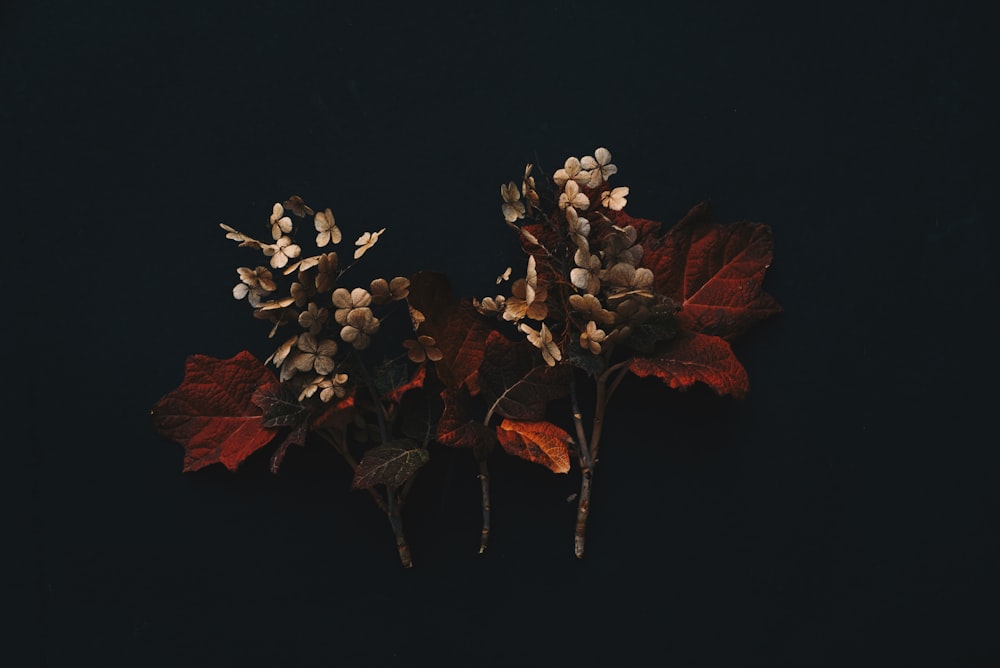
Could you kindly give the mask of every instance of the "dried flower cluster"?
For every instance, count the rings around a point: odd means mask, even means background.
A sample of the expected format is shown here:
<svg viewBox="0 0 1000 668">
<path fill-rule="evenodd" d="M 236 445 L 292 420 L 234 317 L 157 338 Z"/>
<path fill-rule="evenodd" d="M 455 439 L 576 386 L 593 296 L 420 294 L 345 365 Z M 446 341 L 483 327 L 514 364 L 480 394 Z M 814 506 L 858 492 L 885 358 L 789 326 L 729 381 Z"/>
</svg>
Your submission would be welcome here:
<svg viewBox="0 0 1000 668">
<path fill-rule="evenodd" d="M 599 148 L 584 158 L 569 157 L 552 176 L 550 192 L 539 194 L 531 163 L 526 166 L 520 190 L 513 181 L 501 187 L 502 213 L 507 224 L 519 231 L 528 254 L 525 276 L 512 282 L 509 296 L 498 295 L 475 301 L 476 308 L 485 315 L 494 315 L 514 323 L 532 345 L 539 349 L 545 363 L 552 367 L 566 357 L 591 371 L 601 364 L 581 359 L 581 353 L 607 361 L 616 346 L 631 342 L 644 351 L 657 341 L 672 336 L 672 316 L 678 306 L 667 296 L 655 293 L 653 271 L 641 265 L 644 248 L 637 241 L 637 230 L 632 225 L 618 226 L 611 219 L 626 206 L 629 187 L 611 187 L 607 180 L 618 171 L 607 148 Z M 526 220 L 528 224 L 518 225 L 518 220 Z"/>
<path fill-rule="evenodd" d="M 267 223 L 272 241 L 261 241 L 222 223 L 227 238 L 240 242 L 240 246 L 257 249 L 268 259 L 267 266 L 239 267 L 236 271 L 240 281 L 233 289 L 235 299 L 246 299 L 254 311 L 254 317 L 273 323 L 269 336 L 273 337 L 285 325 L 297 330 L 283 341 L 266 361 L 278 368 L 280 381 L 294 384 L 299 401 L 316 395 L 323 403 L 345 396 L 349 377 L 342 362 L 348 352 L 367 348 L 381 325 L 372 307 L 406 299 L 410 280 L 404 277 L 376 278 L 366 287 L 343 287 L 340 280 L 350 266 L 341 267 L 337 251 L 326 249 L 342 242 L 342 233 L 330 209 L 315 211 L 296 195 L 283 202 L 274 203 Z M 295 239 L 296 226 L 292 216 L 301 219 L 312 218 L 317 253 L 303 257 L 302 246 Z M 384 232 L 383 228 L 373 232 L 365 232 L 355 241 L 354 260 L 358 260 L 377 243 Z M 282 270 L 277 277 L 271 270 Z"/>
<path fill-rule="evenodd" d="M 189 356 L 182 385 L 159 400 L 151 412 L 156 430 L 185 447 L 184 471 L 219 463 L 233 469 L 267 443 L 278 442 L 270 464 L 275 473 L 290 445 L 305 445 L 307 434 L 315 434 L 335 449 L 354 472 L 352 487 L 366 490 L 389 519 L 402 565 L 412 565 L 401 512 L 419 470 L 431 460 L 430 443 L 470 450 L 477 462 L 482 514 L 480 553 L 489 542 L 492 510 L 488 458 L 497 449 L 565 475 L 577 460 L 580 480 L 574 536 L 574 555 L 582 557 L 606 407 L 625 377 L 656 378 L 675 390 L 703 384 L 720 396 L 743 398 L 750 387 L 747 374 L 729 342 L 781 307 L 761 286 L 773 256 L 773 237 L 768 225 L 748 222 L 717 224 L 707 203 L 700 203 L 666 232 L 657 221 L 634 218 L 624 212 L 630 189 L 608 183 L 618 171 L 607 148 L 597 148 L 591 156 L 570 157 L 551 175 L 536 174 L 528 163 L 519 182 L 502 184 L 500 212 L 506 225 L 517 231 L 525 257 L 522 274 L 508 266 L 496 276 L 496 284 L 509 286 L 505 293 L 478 299 L 456 296 L 446 275 L 432 271 L 372 280 L 363 286 L 344 284 L 345 273 L 378 243 L 386 228 L 363 232 L 354 243 L 351 263 L 342 267 L 336 247 L 344 238 L 330 209 L 315 211 L 296 195 L 272 206 L 260 241 L 223 223 L 227 238 L 263 254 L 259 264 L 239 267 L 232 296 L 249 304 L 255 317 L 271 323 L 269 338 L 290 329 L 264 363 L 246 350 L 227 360 Z M 391 330 L 383 325 L 389 309 L 399 309 L 412 325 L 395 358 L 380 363 L 373 375 L 365 364 L 373 338 Z M 568 397 L 573 434 L 549 418 L 550 409 Z M 582 380 L 593 386 L 594 398 L 589 431 L 578 398 Z M 296 229 L 311 219 L 308 231 L 310 255 Z"/>
</svg>

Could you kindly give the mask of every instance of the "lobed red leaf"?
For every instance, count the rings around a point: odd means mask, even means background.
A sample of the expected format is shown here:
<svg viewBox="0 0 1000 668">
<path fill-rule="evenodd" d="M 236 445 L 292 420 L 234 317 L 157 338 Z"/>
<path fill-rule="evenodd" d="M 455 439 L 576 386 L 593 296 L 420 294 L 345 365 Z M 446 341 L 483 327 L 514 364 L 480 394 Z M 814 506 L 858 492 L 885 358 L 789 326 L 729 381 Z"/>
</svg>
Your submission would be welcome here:
<svg viewBox="0 0 1000 668">
<path fill-rule="evenodd" d="M 183 471 L 193 471 L 220 462 L 232 471 L 251 454 L 271 441 L 277 430 L 263 426 L 263 409 L 251 401 L 256 391 L 277 381 L 272 372 L 246 350 L 229 359 L 219 359 L 203 355 L 190 355 L 186 361 L 184 378 L 180 386 L 162 397 L 154 406 L 151 413 L 154 428 L 162 435 L 185 447 Z"/>
<path fill-rule="evenodd" d="M 629 364 L 630 371 L 640 377 L 655 376 L 672 388 L 685 389 L 697 382 L 705 383 L 718 394 L 744 398 L 749 390 L 749 380 L 745 369 L 736 357 L 727 341 L 721 338 L 681 329 L 675 338 L 664 344 L 654 355 L 647 357 L 634 357 Z"/>
</svg>

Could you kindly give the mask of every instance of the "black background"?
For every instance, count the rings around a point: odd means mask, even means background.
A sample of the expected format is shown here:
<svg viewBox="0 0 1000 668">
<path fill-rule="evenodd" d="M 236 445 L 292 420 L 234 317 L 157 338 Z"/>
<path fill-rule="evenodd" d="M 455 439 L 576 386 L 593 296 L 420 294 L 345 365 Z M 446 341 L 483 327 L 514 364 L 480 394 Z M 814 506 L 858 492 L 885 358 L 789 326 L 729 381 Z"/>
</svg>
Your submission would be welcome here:
<svg viewBox="0 0 1000 668">
<path fill-rule="evenodd" d="M 11 529 L 24 564 L 13 577 L 30 596 L 18 613 L 28 665 L 255 666 L 395 665 L 1000 666 L 998 453 L 985 418 L 995 395 L 995 154 L 992 150 L 996 73 L 988 68 L 989 17 L 955 3 L 878 3 L 876 7 L 804 3 L 469 3 L 465 5 L 294 2 L 76 3 L 4 2 L 0 11 L 0 96 L 8 290 L 17 301 L 6 325 L 13 405 L 7 441 Z M 275 477 L 261 451 L 234 474 L 217 467 L 181 475 L 182 449 L 152 432 L 148 408 L 179 382 L 188 353 L 229 357 L 245 347 L 267 355 L 265 328 L 228 294 L 247 252 L 224 239 L 217 223 L 257 230 L 274 202 L 297 192 L 315 206 L 332 208 L 347 237 L 385 226 L 370 267 L 389 276 L 431 267 L 449 272 L 464 295 L 486 296 L 517 248 L 499 216 L 499 183 L 518 179 L 529 160 L 549 171 L 599 145 L 611 149 L 633 215 L 673 222 L 698 201 L 711 200 L 720 221 L 767 221 L 776 233 L 775 261 L 765 286 L 786 309 L 736 344 L 753 388 L 743 403 L 670 392 L 655 381 L 629 381 L 610 408 L 585 560 L 571 556 L 576 473 L 563 477 L 496 454 L 494 470 L 494 535 L 488 554 L 477 557 L 478 485 L 469 453 L 437 450 L 406 511 L 416 568 L 400 569 L 388 525 L 365 494 L 350 491 L 347 467 L 320 447 L 295 450 Z"/>
</svg>

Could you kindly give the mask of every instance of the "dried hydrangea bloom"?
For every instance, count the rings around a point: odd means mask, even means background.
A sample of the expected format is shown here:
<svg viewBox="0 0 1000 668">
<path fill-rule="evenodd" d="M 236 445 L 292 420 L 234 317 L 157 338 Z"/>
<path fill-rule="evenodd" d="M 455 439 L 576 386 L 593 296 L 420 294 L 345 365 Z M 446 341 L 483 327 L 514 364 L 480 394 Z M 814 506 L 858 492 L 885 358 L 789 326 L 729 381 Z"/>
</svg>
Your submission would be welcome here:
<svg viewBox="0 0 1000 668">
<path fill-rule="evenodd" d="M 590 173 L 583 170 L 580 160 L 575 157 L 570 157 L 566 159 L 563 168 L 558 169 L 553 175 L 553 179 L 557 186 L 562 188 L 569 182 L 575 182 L 579 185 L 585 185 L 590 181 L 591 177 Z"/>
<path fill-rule="evenodd" d="M 334 398 L 343 398 L 346 394 L 347 389 L 346 384 L 348 378 L 347 374 L 341 373 L 328 376 L 314 376 L 303 388 L 298 398 L 301 401 L 306 398 L 314 396 L 319 390 L 319 397 L 323 403 L 327 403 Z"/>
<path fill-rule="evenodd" d="M 300 326 L 309 331 L 310 334 L 315 336 L 320 332 L 328 319 L 329 314 L 327 309 L 319 307 L 314 302 L 310 302 L 307 308 L 299 314 L 298 321 Z"/>
<path fill-rule="evenodd" d="M 574 286 L 590 294 L 597 294 L 602 286 L 600 278 L 602 265 L 600 257 L 591 254 L 583 248 L 578 248 L 574 256 L 574 261 L 577 266 L 570 271 L 570 280 Z"/>
<path fill-rule="evenodd" d="M 527 287 L 525 279 L 519 279 L 511 285 L 511 296 L 506 299 L 503 314 L 504 321 L 516 322 L 526 317 L 539 321 L 544 320 L 548 314 L 548 310 L 546 302 L 547 290 L 543 285 L 538 285 L 535 289 L 534 298 L 529 305 L 526 298 L 527 292 Z"/>
<path fill-rule="evenodd" d="M 601 353 L 601 347 L 607 338 L 607 334 L 603 330 L 598 328 L 595 322 L 592 320 L 587 323 L 586 328 L 580 335 L 580 345 L 582 349 L 589 350 L 592 354 L 597 355 Z"/>
<path fill-rule="evenodd" d="M 287 236 L 281 236 L 272 244 L 263 245 L 262 249 L 265 255 L 271 257 L 270 264 L 271 268 L 282 268 L 286 266 L 290 260 L 297 258 L 301 252 L 301 248 L 292 242 L 291 238 Z"/>
<path fill-rule="evenodd" d="M 619 263 L 624 263 L 636 266 L 641 260 L 643 252 L 642 245 L 636 244 L 637 230 L 631 225 L 624 228 L 613 227 L 613 232 L 605 238 L 602 255 L 605 265 L 610 266 Z"/>
<path fill-rule="evenodd" d="M 640 295 L 646 297 L 653 297 L 652 289 L 654 278 L 652 271 L 647 268 L 637 268 L 627 263 L 622 262 L 614 265 L 603 273 L 604 281 L 611 286 L 611 294 L 627 293 L 631 295 Z"/>
<path fill-rule="evenodd" d="M 370 337 L 378 331 L 381 322 L 374 315 L 370 308 L 366 307 L 352 309 L 347 315 L 346 322 L 342 328 L 340 334 L 341 339 L 350 344 L 357 350 L 366 349 L 370 344 Z"/>
<path fill-rule="evenodd" d="M 291 233 L 293 229 L 292 219 L 284 214 L 284 209 L 281 203 L 276 202 L 273 206 L 270 221 L 272 237 L 276 241 L 283 236 Z"/>
<path fill-rule="evenodd" d="M 565 216 L 567 224 L 568 235 L 571 241 L 578 249 L 589 250 L 589 243 L 588 239 L 591 229 L 589 221 L 585 218 L 580 217 L 577 211 L 574 207 L 569 207 L 565 209 Z"/>
<path fill-rule="evenodd" d="M 575 181 L 566 181 L 563 192 L 559 195 L 558 205 L 560 209 L 565 209 L 571 206 L 581 211 L 589 208 L 590 201 L 587 195 L 580 191 L 580 185 Z"/>
<path fill-rule="evenodd" d="M 297 334 L 291 337 L 284 342 L 276 349 L 274 353 L 265 360 L 265 364 L 271 362 L 277 367 L 281 367 L 285 360 L 296 345 L 299 335 Z"/>
<path fill-rule="evenodd" d="M 335 315 L 335 319 L 337 323 L 343 326 L 347 323 L 347 318 L 353 310 L 363 307 L 367 307 L 372 301 L 371 294 L 363 288 L 357 287 L 350 291 L 344 288 L 337 288 L 333 293 L 331 298 L 333 304 L 336 308 Z"/>
<path fill-rule="evenodd" d="M 629 188 L 623 186 L 602 192 L 601 198 L 602 204 L 607 208 L 616 211 L 622 210 L 627 204 L 627 197 L 629 193 Z"/>
<path fill-rule="evenodd" d="M 356 247 L 353 258 L 356 260 L 363 256 L 378 240 L 380 236 L 384 233 L 386 228 L 382 228 L 376 232 L 364 232 L 355 242 Z"/>
<path fill-rule="evenodd" d="M 504 271 L 504 272 L 497 276 L 496 281 L 497 286 L 502 282 L 509 280 L 512 272 L 512 267 L 508 266 Z"/>
<path fill-rule="evenodd" d="M 512 223 L 525 216 L 525 207 L 524 203 L 520 201 L 521 196 L 517 186 L 512 182 L 501 185 L 501 195 L 503 199 L 502 210 L 504 218 L 508 223 Z"/>
<path fill-rule="evenodd" d="M 591 177 L 587 185 L 591 188 L 598 187 L 608 180 L 611 175 L 617 173 L 617 166 L 611 163 L 611 153 L 605 148 L 601 147 L 596 149 L 594 155 L 585 157 L 581 161 L 582 167 L 590 172 Z"/>
<path fill-rule="evenodd" d="M 536 331 L 524 322 L 518 327 L 526 335 L 529 342 L 541 351 L 544 360 L 548 366 L 554 366 L 557 361 L 561 360 L 561 352 L 557 344 L 554 342 L 550 331 L 543 322 L 540 331 Z"/>
<path fill-rule="evenodd" d="M 240 247 L 249 247 L 258 249 L 262 249 L 264 245 L 259 241 L 242 233 L 228 225 L 220 223 L 220 227 L 227 232 L 226 238 L 240 242 Z"/>
<path fill-rule="evenodd" d="M 287 209 L 291 210 L 293 214 L 300 218 L 302 218 L 308 215 L 313 215 L 314 212 L 312 208 L 305 204 L 305 203 L 301 197 L 297 195 L 293 195 L 282 204 Z"/>
<path fill-rule="evenodd" d="M 297 307 L 302 308 L 311 299 L 317 294 L 314 277 L 310 274 L 306 272 L 300 272 L 298 276 L 299 280 L 291 284 L 290 289 L 290 295 L 294 300 Z"/>
<path fill-rule="evenodd" d="M 320 375 L 326 375 L 333 372 L 335 365 L 333 358 L 338 349 L 336 342 L 330 339 L 317 340 L 316 335 L 305 333 L 298 337 L 296 345 L 298 352 L 290 354 L 281 368 L 280 379 L 284 381 L 289 379 L 297 372 L 307 372 L 314 371 Z"/>
<path fill-rule="evenodd" d="M 569 296 L 569 304 L 572 309 L 580 314 L 588 320 L 593 320 L 603 325 L 607 325 L 612 324 L 615 320 L 615 315 L 612 311 L 606 310 L 596 296 L 589 294 L 581 295 L 575 294 Z"/>
<path fill-rule="evenodd" d="M 415 363 L 421 363 L 428 359 L 432 361 L 439 361 L 443 358 L 443 354 L 437 346 L 434 338 L 426 335 L 421 335 L 415 340 L 404 340 L 403 344 L 407 351 L 407 357 Z"/>
<path fill-rule="evenodd" d="M 314 218 L 314 227 L 317 232 L 316 245 L 321 248 L 331 243 L 336 244 L 340 243 L 342 239 L 342 234 L 336 223 L 331 210 L 328 208 L 322 212 L 316 212 Z"/>
<path fill-rule="evenodd" d="M 408 278 L 398 276 L 389 281 L 382 278 L 378 278 L 373 280 L 370 285 L 372 300 L 377 304 L 383 304 L 404 299 L 409 295 L 409 290 L 410 282 Z"/>
<path fill-rule="evenodd" d="M 413 329 L 414 332 L 418 331 L 421 325 L 426 319 L 425 315 L 419 310 L 408 304 L 408 309 Z"/>
<path fill-rule="evenodd" d="M 260 304 L 260 298 L 272 292 L 277 289 L 277 285 L 274 281 L 271 272 L 265 267 L 259 266 L 254 269 L 240 267 L 236 270 L 242 282 L 233 287 L 233 297 L 240 300 L 249 295 L 249 302 L 255 307 Z"/>
<path fill-rule="evenodd" d="M 504 312 L 506 305 L 506 299 L 502 294 L 495 297 L 486 297 L 481 301 L 473 298 L 473 305 L 480 314 L 492 316 L 498 315 Z"/>
<path fill-rule="evenodd" d="M 522 185 L 522 193 L 526 202 L 536 209 L 539 207 L 540 200 L 536 188 L 535 180 L 531 173 L 533 166 L 530 162 L 526 165 Z"/>
</svg>

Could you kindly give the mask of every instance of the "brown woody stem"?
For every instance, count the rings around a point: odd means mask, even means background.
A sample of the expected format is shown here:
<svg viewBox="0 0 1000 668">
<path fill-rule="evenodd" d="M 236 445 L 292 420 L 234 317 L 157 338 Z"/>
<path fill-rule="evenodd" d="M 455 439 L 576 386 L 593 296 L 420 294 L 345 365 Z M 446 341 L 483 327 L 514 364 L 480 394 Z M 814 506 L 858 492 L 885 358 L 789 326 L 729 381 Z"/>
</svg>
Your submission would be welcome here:
<svg viewBox="0 0 1000 668">
<path fill-rule="evenodd" d="M 571 380 L 571 394 L 573 417 L 579 443 L 578 449 L 581 468 L 581 489 L 578 501 L 578 507 L 574 538 L 574 553 L 577 558 L 582 558 L 585 550 L 585 536 L 590 507 L 594 472 L 598 459 L 599 447 L 607 404 L 611 395 L 620 383 L 628 369 L 628 360 L 608 367 L 596 380 L 596 389 L 595 410 L 589 443 L 583 425 L 583 417 L 578 404 L 575 380 Z M 608 381 L 618 371 L 608 386 Z"/>
<path fill-rule="evenodd" d="M 387 515 L 394 534 L 400 559 L 404 568 L 411 568 L 413 565 L 408 544 L 405 535 L 400 510 L 400 500 L 398 488 L 386 485 L 386 503 L 384 509 Z M 381 441 L 384 444 L 388 442 L 388 437 L 384 409 L 374 383 L 360 356 L 356 355 L 358 364 L 364 383 L 367 387 L 374 403 Z"/>
<path fill-rule="evenodd" d="M 482 497 L 482 527 L 479 554 L 483 554 L 486 550 L 489 538 L 490 530 L 490 499 L 489 476 L 488 468 L 485 458 L 479 460 L 479 472 L 478 477 L 481 483 Z"/>
</svg>

